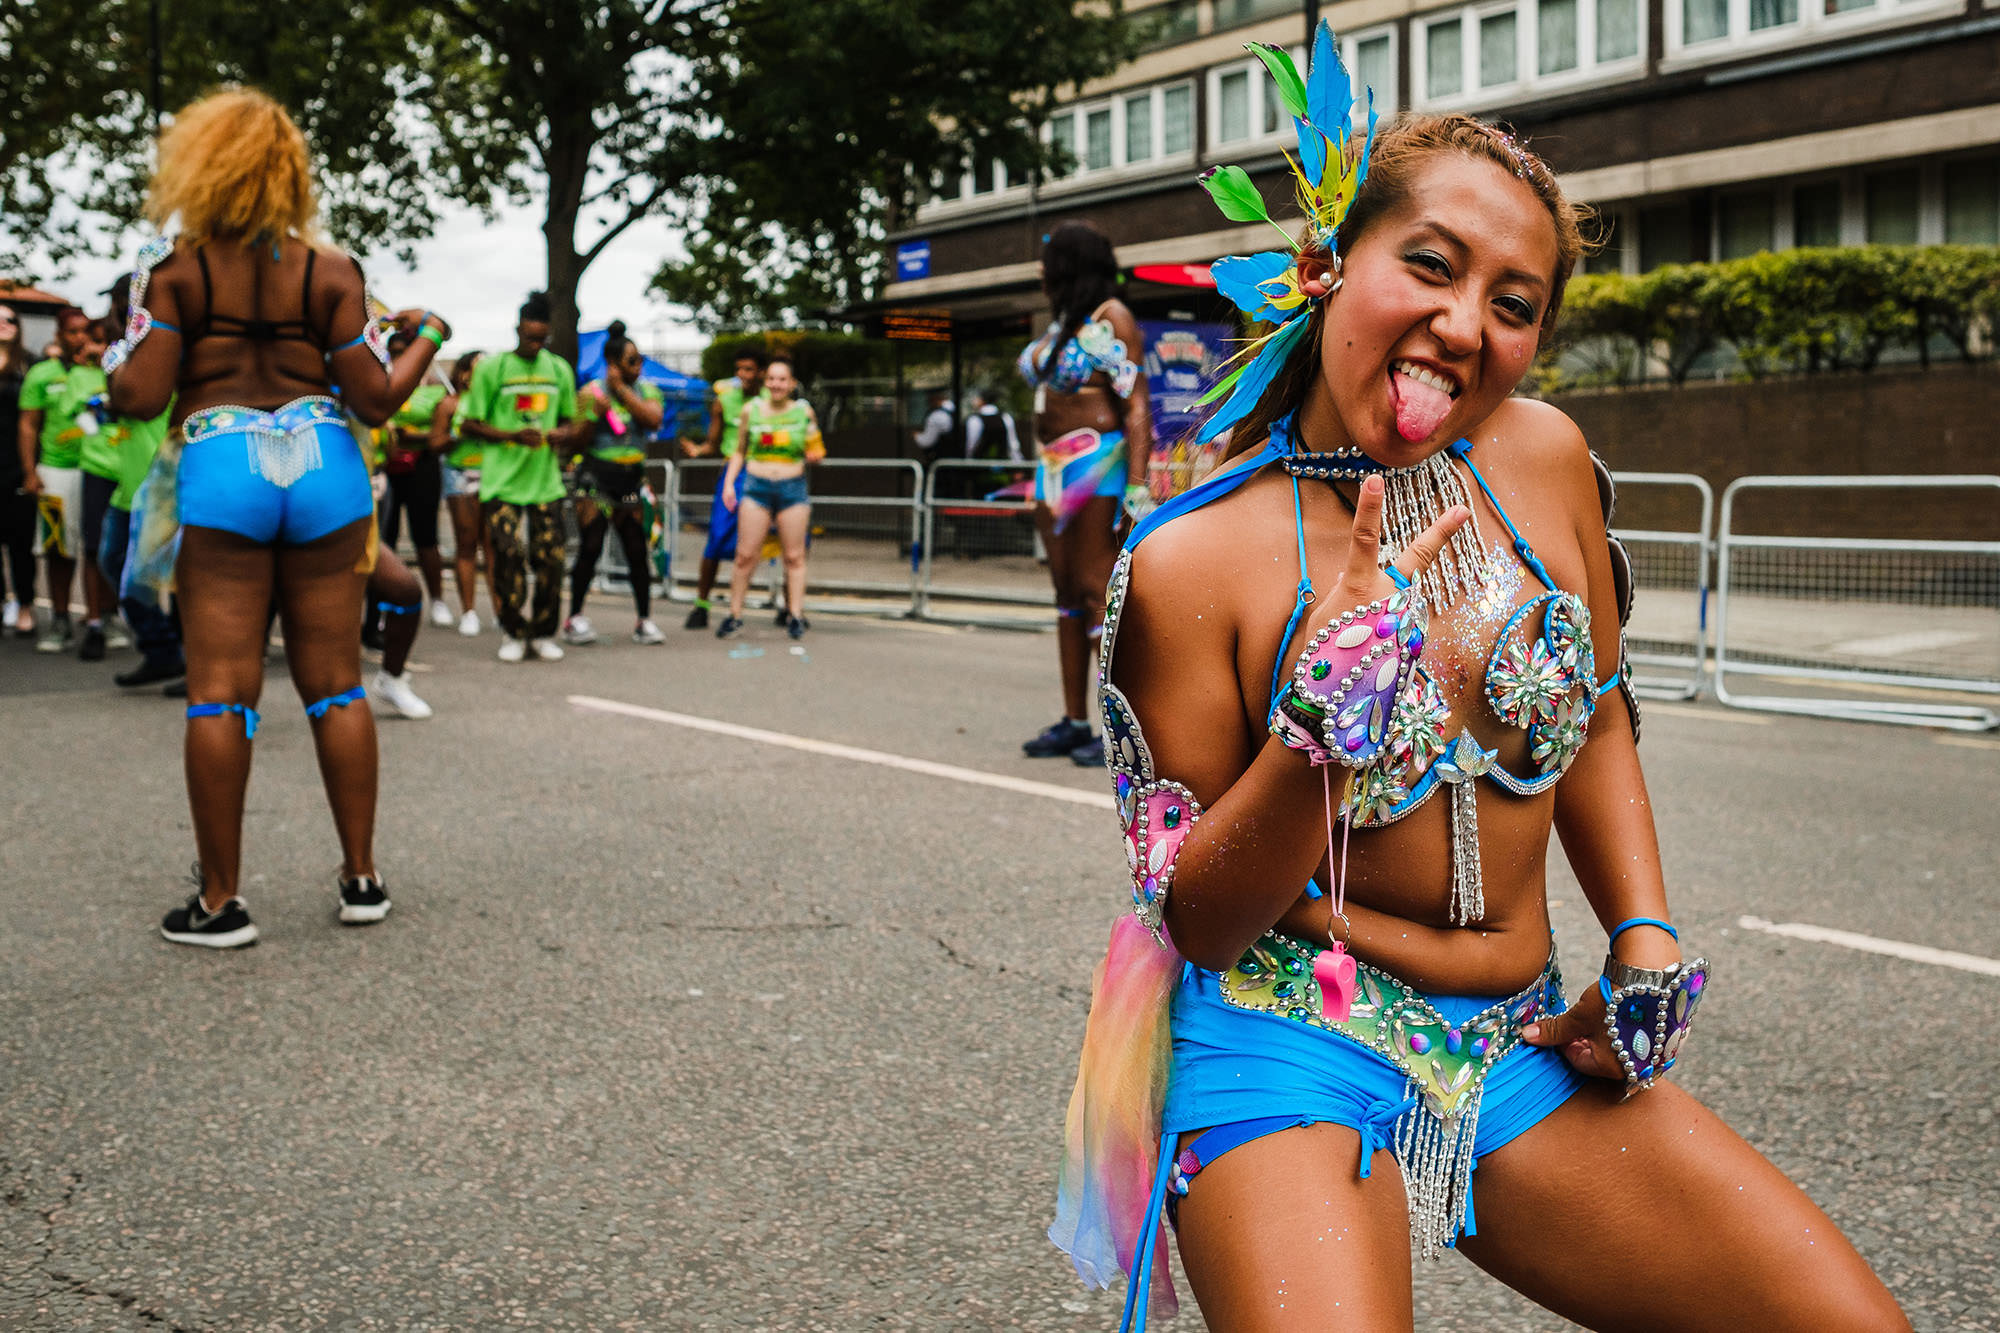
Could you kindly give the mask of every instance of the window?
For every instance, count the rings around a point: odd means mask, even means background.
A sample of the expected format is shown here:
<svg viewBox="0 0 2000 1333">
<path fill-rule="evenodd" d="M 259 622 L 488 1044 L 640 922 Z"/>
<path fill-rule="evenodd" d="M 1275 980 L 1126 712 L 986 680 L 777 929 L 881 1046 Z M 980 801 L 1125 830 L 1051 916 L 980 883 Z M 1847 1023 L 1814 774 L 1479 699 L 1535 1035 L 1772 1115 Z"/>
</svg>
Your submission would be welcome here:
<svg viewBox="0 0 2000 1333">
<path fill-rule="evenodd" d="M 1875 7 L 1876 0 L 1826 0 L 1826 11 L 1829 15 L 1855 12 Z"/>
<path fill-rule="evenodd" d="M 1250 132 L 1250 78 L 1248 69 L 1239 69 L 1221 76 L 1218 82 L 1218 142 L 1226 143 L 1248 139 Z"/>
<path fill-rule="evenodd" d="M 1510 10 L 1483 15 L 1479 21 L 1479 48 L 1480 84 L 1484 89 L 1514 83 L 1519 77 L 1517 39 L 1518 26 L 1516 14 Z"/>
<path fill-rule="evenodd" d="M 2000 245 L 2000 158 L 1946 164 L 1943 177 L 1945 242 L 1952 244 Z"/>
<path fill-rule="evenodd" d="M 1692 228 L 1689 207 L 1683 202 L 1644 210 L 1639 217 L 1640 243 L 1640 267 L 1642 271 L 1649 271 L 1665 264 L 1692 262 L 1694 257 Z"/>
<path fill-rule="evenodd" d="M 1112 112 L 1107 108 L 1092 110 L 1086 114 L 1086 144 L 1084 156 L 1084 165 L 1087 170 L 1095 171 L 1108 169 L 1112 164 Z"/>
<path fill-rule="evenodd" d="M 1297 15 L 1302 11 L 1296 0 L 1215 0 L 1214 30 L 1220 31 L 1256 23 L 1268 18 Z"/>
<path fill-rule="evenodd" d="M 1578 60 L 1577 0 L 1541 0 L 1537 7 L 1537 72 L 1542 75 L 1554 74 L 1575 68 Z"/>
<path fill-rule="evenodd" d="M 1606 210 L 1600 214 L 1600 230 L 1597 236 L 1598 248 L 1584 255 L 1582 268 L 1585 273 L 1620 273 L 1624 270 L 1625 240 L 1619 214 Z"/>
<path fill-rule="evenodd" d="M 1692 44 L 1727 36 L 1729 28 L 1729 0 L 1682 0 L 1682 43 Z"/>
<path fill-rule="evenodd" d="M 1463 85 L 1462 19 L 1456 18 L 1430 23 L 1425 29 L 1425 92 L 1427 97 L 1434 99 L 1454 96 L 1461 92 Z"/>
<path fill-rule="evenodd" d="M 1135 16 L 1140 34 L 1139 50 L 1154 50 L 1184 42 L 1199 35 L 1199 12 L 1197 0 L 1173 0 Z"/>
<path fill-rule="evenodd" d="M 1793 191 L 1793 246 L 1798 247 L 1839 246 L 1841 237 L 1842 191 L 1839 181 L 1822 181 L 1796 186 Z"/>
<path fill-rule="evenodd" d="M 1125 162 L 1130 163 L 1143 162 L 1154 157 L 1153 95 L 1149 92 L 1124 99 L 1125 125 Z"/>
<path fill-rule="evenodd" d="M 1638 0 L 1597 0 L 1595 11 L 1596 23 L 1595 59 L 1601 63 L 1637 57 L 1640 53 L 1640 8 Z"/>
<path fill-rule="evenodd" d="M 1351 39 L 1346 55 L 1355 85 L 1356 101 L 1355 124 L 1365 126 L 1368 92 L 1372 88 L 1377 112 L 1385 117 L 1394 113 L 1398 105 L 1394 34 L 1392 30 Z"/>
<path fill-rule="evenodd" d="M 1055 163 L 1054 174 L 1058 177 L 1074 174 L 1077 166 L 1076 159 L 1075 113 L 1065 112 L 1053 116 L 1049 122 L 1050 130 L 1049 141 Z"/>
<path fill-rule="evenodd" d="M 1919 173 L 1914 167 L 1870 175 L 1865 182 L 1866 238 L 1870 244 L 1914 245 L 1918 239 Z"/>
<path fill-rule="evenodd" d="M 1774 212 L 1772 195 L 1768 191 L 1721 196 L 1717 211 L 1717 257 L 1724 260 L 1746 257 L 1773 248 Z"/>
<path fill-rule="evenodd" d="M 1193 90 L 1190 84 L 1182 83 L 1165 88 L 1162 95 L 1162 128 L 1161 149 L 1162 155 L 1169 156 L 1190 152 L 1193 147 Z"/>
<path fill-rule="evenodd" d="M 989 158 L 982 162 L 976 162 L 972 172 L 971 186 L 972 192 L 975 196 L 993 193 L 996 187 L 995 179 L 1000 165 L 994 160 Z"/>
<path fill-rule="evenodd" d="M 1798 0 L 1748 0 L 1749 10 L 1749 27 L 1753 32 L 1794 23 L 1798 20 Z"/>
</svg>

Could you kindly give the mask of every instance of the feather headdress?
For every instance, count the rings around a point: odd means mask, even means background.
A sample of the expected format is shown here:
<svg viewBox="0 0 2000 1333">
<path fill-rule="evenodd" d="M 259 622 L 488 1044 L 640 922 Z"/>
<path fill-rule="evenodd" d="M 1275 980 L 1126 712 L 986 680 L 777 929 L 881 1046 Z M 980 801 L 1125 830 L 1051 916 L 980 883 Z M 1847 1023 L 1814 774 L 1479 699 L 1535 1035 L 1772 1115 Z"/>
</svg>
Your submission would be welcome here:
<svg viewBox="0 0 2000 1333">
<path fill-rule="evenodd" d="M 1330 26 L 1323 20 L 1317 28 L 1307 75 L 1302 78 L 1288 52 L 1267 43 L 1247 44 L 1269 71 L 1282 104 L 1294 118 L 1298 154 L 1286 154 L 1296 183 L 1297 201 L 1315 245 L 1331 253 L 1339 227 L 1367 174 L 1378 118 L 1369 89 L 1366 134 L 1358 153 L 1353 149 L 1353 89 Z M 1212 169 L 1199 178 L 1226 218 L 1237 222 L 1266 222 L 1287 239 L 1288 250 L 1225 258 L 1210 266 L 1219 290 L 1254 320 L 1279 326 L 1231 357 L 1231 369 L 1200 400 L 1203 405 L 1227 398 L 1198 434 L 1204 444 L 1249 414 L 1278 372 L 1306 326 L 1303 317 L 1315 299 L 1299 287 L 1295 258 L 1302 247 L 1270 215 L 1260 194 L 1243 168 L 1231 165 Z"/>
</svg>

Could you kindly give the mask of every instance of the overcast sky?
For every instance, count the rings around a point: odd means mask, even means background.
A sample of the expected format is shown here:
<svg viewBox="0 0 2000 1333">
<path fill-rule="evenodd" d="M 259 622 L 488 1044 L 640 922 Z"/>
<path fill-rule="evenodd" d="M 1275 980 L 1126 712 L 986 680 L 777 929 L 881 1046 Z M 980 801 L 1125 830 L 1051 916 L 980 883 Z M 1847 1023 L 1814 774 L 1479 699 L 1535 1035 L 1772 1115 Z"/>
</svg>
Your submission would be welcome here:
<svg viewBox="0 0 2000 1333">
<path fill-rule="evenodd" d="M 418 246 L 414 269 L 386 256 L 363 257 L 374 294 L 393 308 L 408 306 L 434 308 L 454 325 L 447 353 L 494 349 L 510 343 L 517 310 L 527 292 L 542 285 L 546 272 L 539 205 L 506 206 L 490 224 L 472 210 L 448 208 L 435 236 Z M 674 234 L 663 219 L 647 219 L 622 234 L 586 272 L 578 295 L 583 328 L 597 329 L 620 317 L 648 352 L 699 349 L 707 339 L 678 318 L 670 307 L 645 295 L 645 288 L 665 257 L 680 252 Z M 97 314 L 109 304 L 100 293 L 128 268 L 143 235 L 135 231 L 124 238 L 116 256 L 77 260 L 69 277 L 41 284 Z"/>
</svg>

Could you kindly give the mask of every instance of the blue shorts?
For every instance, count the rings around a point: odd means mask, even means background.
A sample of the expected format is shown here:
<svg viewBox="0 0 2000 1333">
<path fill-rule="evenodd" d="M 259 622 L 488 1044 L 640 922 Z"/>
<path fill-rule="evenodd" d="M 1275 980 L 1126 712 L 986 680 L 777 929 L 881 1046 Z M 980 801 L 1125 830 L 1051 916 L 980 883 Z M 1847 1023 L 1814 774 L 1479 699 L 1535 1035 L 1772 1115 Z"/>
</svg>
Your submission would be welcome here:
<svg viewBox="0 0 2000 1333">
<path fill-rule="evenodd" d="M 1215 973 L 1188 967 L 1172 1000 L 1172 1063 L 1162 1122 L 1163 1133 L 1212 1130 L 1195 1141 L 1193 1150 L 1203 1166 L 1228 1149 L 1270 1133 L 1312 1123 L 1334 1123 L 1354 1129 L 1362 1135 L 1361 1176 L 1368 1176 L 1372 1151 L 1390 1146 L 1398 1117 L 1409 1112 L 1407 1076 L 1385 1057 L 1345 1036 L 1270 1013 L 1240 1008 L 1222 998 Z M 1585 1084 L 1555 1049 L 1520 1045 L 1499 1058 L 1486 1074 L 1471 1150 L 1475 1162 L 1532 1128 Z M 1447 1022 L 1460 1023 L 1508 997 L 1424 996 Z"/>
<path fill-rule="evenodd" d="M 804 475 L 778 480 L 746 475 L 746 479 L 740 497 L 742 502 L 754 502 L 774 515 L 796 506 L 810 504 L 810 498 L 807 480 Z"/>
<path fill-rule="evenodd" d="M 298 398 L 271 413 L 224 406 L 191 413 L 182 428 L 184 442 L 179 466 L 178 495 L 181 524 L 229 531 L 263 544 L 299 545 L 316 540 L 373 513 L 373 496 L 361 452 L 339 407 L 327 397 Z"/>
<path fill-rule="evenodd" d="M 726 471 L 718 479 L 713 492 L 707 537 L 701 557 L 705 560 L 733 560 L 737 544 L 737 514 L 723 503 L 723 488 L 728 476 Z M 747 473 L 739 472 L 734 493 L 740 504 Z"/>
</svg>

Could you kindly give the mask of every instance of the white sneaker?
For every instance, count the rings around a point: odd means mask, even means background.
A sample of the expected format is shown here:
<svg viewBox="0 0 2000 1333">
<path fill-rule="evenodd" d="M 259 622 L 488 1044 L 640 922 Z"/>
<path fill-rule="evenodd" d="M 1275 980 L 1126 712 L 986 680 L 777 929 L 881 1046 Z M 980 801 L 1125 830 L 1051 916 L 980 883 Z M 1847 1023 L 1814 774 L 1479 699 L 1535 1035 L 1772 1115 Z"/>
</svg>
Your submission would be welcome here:
<svg viewBox="0 0 2000 1333">
<path fill-rule="evenodd" d="M 14 596 L 8 596 L 0 607 L 0 635 L 14 633 L 15 623 L 19 616 L 20 604 Z"/>
<path fill-rule="evenodd" d="M 133 640 L 121 621 L 116 618 L 108 618 L 102 623 L 106 650 L 118 650 L 132 647 Z"/>
<path fill-rule="evenodd" d="M 526 642 L 520 638 L 505 636 L 498 652 L 499 660 L 510 663 L 518 663 L 524 660 L 527 648 Z"/>
<path fill-rule="evenodd" d="M 597 635 L 588 618 L 579 614 L 568 618 L 562 628 L 561 636 L 564 642 L 574 645 L 583 645 L 595 642 Z"/>
<path fill-rule="evenodd" d="M 433 625 L 440 628 L 450 628 L 454 623 L 454 619 L 447 605 L 441 600 L 435 600 L 431 603 L 430 618 Z"/>
<path fill-rule="evenodd" d="M 481 631 L 481 623 L 476 610 L 467 609 L 458 621 L 458 633 L 464 637 L 476 637 Z"/>
<path fill-rule="evenodd" d="M 369 695 L 375 700 L 407 718 L 418 720 L 433 717 L 434 709 L 414 693 L 407 670 L 403 675 L 392 675 L 384 671 L 378 671 L 369 685 Z"/>
<path fill-rule="evenodd" d="M 541 661 L 552 662 L 561 660 L 565 655 L 564 649 L 552 639 L 541 638 L 529 640 L 528 646 Z"/>
<path fill-rule="evenodd" d="M 632 638 L 635 643 L 649 645 L 656 645 L 664 642 L 665 637 L 657 625 L 650 618 L 639 621 L 632 634 Z"/>
</svg>

